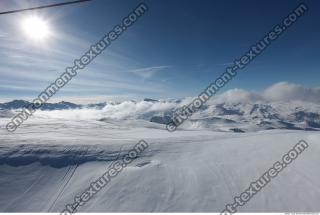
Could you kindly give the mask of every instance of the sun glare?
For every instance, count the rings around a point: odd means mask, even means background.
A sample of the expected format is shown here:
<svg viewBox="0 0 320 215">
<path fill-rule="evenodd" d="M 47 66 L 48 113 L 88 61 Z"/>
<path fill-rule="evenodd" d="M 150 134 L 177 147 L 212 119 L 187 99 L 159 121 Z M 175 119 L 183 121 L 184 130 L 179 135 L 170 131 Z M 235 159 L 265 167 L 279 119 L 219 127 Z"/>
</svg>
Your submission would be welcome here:
<svg viewBox="0 0 320 215">
<path fill-rule="evenodd" d="M 49 35 L 50 33 L 48 23 L 44 20 L 39 17 L 33 16 L 32 17 L 28 17 L 23 20 L 22 26 L 23 30 L 26 34 L 26 35 L 32 39 L 37 40 L 42 40 L 46 39 Z"/>
</svg>

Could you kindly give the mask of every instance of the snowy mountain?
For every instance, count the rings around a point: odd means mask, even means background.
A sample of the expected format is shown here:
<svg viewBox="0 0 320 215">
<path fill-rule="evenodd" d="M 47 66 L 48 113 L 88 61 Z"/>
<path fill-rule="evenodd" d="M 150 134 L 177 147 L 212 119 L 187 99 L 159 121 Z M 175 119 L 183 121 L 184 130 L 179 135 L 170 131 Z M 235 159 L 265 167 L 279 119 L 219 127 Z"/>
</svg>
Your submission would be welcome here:
<svg viewBox="0 0 320 215">
<path fill-rule="evenodd" d="M 224 131 L 243 132 L 276 129 L 305 130 L 320 130 L 320 105 L 312 103 L 292 101 L 293 102 L 252 102 L 247 103 L 239 102 L 235 103 L 225 102 L 216 102 L 214 101 L 204 105 L 179 127 L 179 129 L 188 130 L 192 130 L 207 129 L 217 131 Z M 51 103 L 44 104 L 34 116 L 53 117 L 67 114 L 73 116 L 73 113 L 77 113 L 77 117 L 85 119 L 87 115 L 92 119 L 109 122 L 117 123 L 141 120 L 159 124 L 163 127 L 171 121 L 174 112 L 179 108 L 188 104 L 188 99 L 176 100 L 163 100 L 145 99 L 141 101 L 127 101 L 115 103 L 113 102 L 84 105 L 80 105 L 67 102 Z M 0 117 L 12 116 L 12 112 L 16 112 L 30 103 L 20 100 L 16 100 L 11 102 L 0 104 Z M 76 110 L 71 113 L 67 110 Z M 56 111 L 51 113 L 50 111 Z"/>
<path fill-rule="evenodd" d="M 42 105 L 40 109 L 43 110 L 56 110 L 71 109 L 80 108 L 83 106 L 81 105 L 77 105 L 69 102 L 61 101 L 63 102 L 55 103 L 46 103 Z M 31 103 L 27 101 L 21 100 L 13 100 L 13 101 L 5 103 L 0 104 L 0 109 L 8 110 L 17 109 L 21 109 L 26 107 L 30 105 Z"/>
<path fill-rule="evenodd" d="M 227 103 L 209 105 L 205 110 L 201 110 L 192 116 L 189 125 L 196 124 L 201 127 L 211 128 L 215 130 L 223 130 L 230 129 L 228 130 L 240 129 L 244 131 L 253 131 L 260 130 L 281 129 L 306 130 L 319 130 L 320 114 L 320 105 L 309 103 L 285 102 L 287 103 L 249 103 L 245 104 L 241 103 L 235 104 L 225 104 Z"/>
</svg>

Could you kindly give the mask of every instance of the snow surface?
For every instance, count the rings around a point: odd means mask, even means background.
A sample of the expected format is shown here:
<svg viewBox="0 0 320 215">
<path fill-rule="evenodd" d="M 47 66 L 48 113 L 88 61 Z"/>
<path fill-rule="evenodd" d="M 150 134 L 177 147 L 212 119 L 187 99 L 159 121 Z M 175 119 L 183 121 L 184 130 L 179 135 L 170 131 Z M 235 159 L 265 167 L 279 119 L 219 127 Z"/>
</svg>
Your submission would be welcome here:
<svg viewBox="0 0 320 215">
<path fill-rule="evenodd" d="M 77 110 L 71 110 L 59 116 L 53 112 L 51 117 L 40 111 L 13 133 L 9 133 L 4 129 L 0 130 L 0 212 L 61 212 L 67 204 L 72 203 L 75 195 L 79 194 L 93 181 L 102 175 L 110 163 L 117 158 L 117 154 L 123 154 L 143 138 L 151 146 L 84 206 L 79 208 L 79 212 L 221 212 L 227 203 L 233 202 L 233 197 L 244 191 L 252 181 L 256 180 L 299 141 L 303 139 L 309 143 L 309 148 L 243 207 L 238 212 L 251 212 L 320 211 L 320 186 L 319 175 L 320 133 L 316 131 L 278 130 L 268 130 L 243 133 L 217 132 L 210 129 L 194 130 L 181 130 L 171 133 L 165 130 L 163 125 L 140 119 L 128 120 L 96 120 L 95 114 L 77 117 Z M 0 127 L 4 128 L 10 118 L 1 118 Z"/>
</svg>

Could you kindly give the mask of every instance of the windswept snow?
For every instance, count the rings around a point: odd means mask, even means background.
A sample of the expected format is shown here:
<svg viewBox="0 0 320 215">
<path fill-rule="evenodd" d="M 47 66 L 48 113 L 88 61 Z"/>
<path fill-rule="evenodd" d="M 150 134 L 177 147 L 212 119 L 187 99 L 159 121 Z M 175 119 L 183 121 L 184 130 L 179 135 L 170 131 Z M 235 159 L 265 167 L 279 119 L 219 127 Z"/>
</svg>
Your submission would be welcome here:
<svg viewBox="0 0 320 215">
<path fill-rule="evenodd" d="M 179 130 L 173 133 L 169 133 L 161 127 L 151 127 L 156 123 L 137 121 L 124 123 L 115 123 L 92 120 L 66 120 L 47 118 L 33 118 L 12 134 L 1 129 L 0 175 L 0 211 L 7 212 L 61 212 L 66 204 L 72 203 L 75 195 L 79 194 L 93 181 L 102 175 L 112 160 L 119 158 L 142 138 L 151 146 L 92 199 L 86 204 L 79 208 L 79 212 L 219 212 L 247 187 L 277 161 L 302 138 L 309 143 L 309 148 L 246 205 L 238 210 L 244 212 L 319 211 L 320 188 L 319 173 L 320 133 L 312 131 L 300 131 L 278 130 L 242 133 L 216 132 L 209 130 Z"/>
</svg>

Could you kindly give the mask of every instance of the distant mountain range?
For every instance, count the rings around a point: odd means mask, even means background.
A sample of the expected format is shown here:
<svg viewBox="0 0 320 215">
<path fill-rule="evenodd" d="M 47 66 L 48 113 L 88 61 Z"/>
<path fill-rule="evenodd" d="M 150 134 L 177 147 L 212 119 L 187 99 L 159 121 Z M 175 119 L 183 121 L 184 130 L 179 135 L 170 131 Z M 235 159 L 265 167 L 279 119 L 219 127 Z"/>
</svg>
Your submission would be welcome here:
<svg viewBox="0 0 320 215">
<path fill-rule="evenodd" d="M 44 110 L 56 110 L 73 109 L 89 107 L 92 108 L 103 108 L 106 104 L 107 103 L 103 103 L 84 105 L 80 105 L 68 102 L 62 101 L 63 102 L 55 103 L 46 103 L 42 105 L 39 109 Z M 0 109 L 5 110 L 21 109 L 30 105 L 31 103 L 27 101 L 23 100 L 13 100 L 13 101 L 5 103 L 0 104 Z"/>
<path fill-rule="evenodd" d="M 320 131 L 320 105 L 311 103 L 283 102 L 271 103 L 266 102 L 240 103 L 233 104 L 220 102 L 218 103 L 211 103 L 203 105 L 200 110 L 178 127 L 182 129 L 206 129 L 220 131 L 242 132 L 263 130 L 276 129 L 305 130 L 311 130 Z M 145 99 L 142 101 L 126 101 L 118 103 L 101 103 L 85 105 L 81 105 L 68 102 L 50 103 L 45 104 L 39 109 L 48 111 L 55 110 L 83 109 L 85 116 L 85 109 L 96 109 L 101 111 L 98 117 L 103 116 L 102 118 L 97 118 L 97 120 L 102 121 L 136 120 L 137 119 L 159 124 L 168 124 L 175 110 L 180 107 L 187 104 L 184 100 L 163 100 Z M 12 115 L 8 113 L 30 105 L 30 102 L 22 100 L 15 100 L 10 102 L 0 104 L 0 117 L 4 117 Z"/>
<path fill-rule="evenodd" d="M 69 102 L 61 101 L 63 102 L 55 103 L 46 103 L 42 105 L 39 109 L 42 110 L 60 110 L 71 109 L 90 108 L 95 108 L 100 109 L 104 108 L 107 104 L 106 102 L 100 103 L 90 104 L 86 105 L 76 104 Z M 32 103 L 24 100 L 14 100 L 6 103 L 0 103 L 0 109 L 5 110 L 10 110 L 21 109 L 30 105 Z M 144 101 L 149 102 L 158 102 L 160 101 L 148 98 L 145 98 Z"/>
<path fill-rule="evenodd" d="M 186 129 L 206 129 L 220 131 L 227 131 L 240 132 L 264 130 L 277 129 L 302 130 L 320 131 L 320 106 L 315 104 L 301 104 L 286 102 L 288 103 L 271 103 L 267 104 L 255 103 L 246 103 L 230 104 L 222 103 L 205 105 L 189 119 L 179 126 Z M 172 113 L 167 111 L 157 114 L 150 119 L 150 121 L 162 124 L 167 124 L 171 121 Z"/>
</svg>

